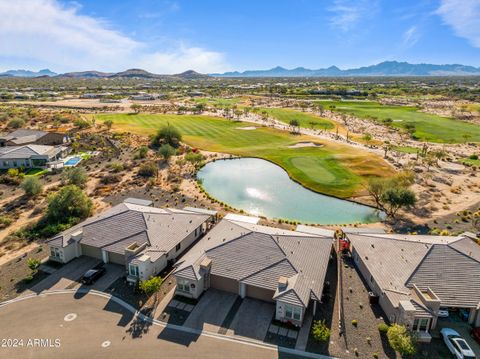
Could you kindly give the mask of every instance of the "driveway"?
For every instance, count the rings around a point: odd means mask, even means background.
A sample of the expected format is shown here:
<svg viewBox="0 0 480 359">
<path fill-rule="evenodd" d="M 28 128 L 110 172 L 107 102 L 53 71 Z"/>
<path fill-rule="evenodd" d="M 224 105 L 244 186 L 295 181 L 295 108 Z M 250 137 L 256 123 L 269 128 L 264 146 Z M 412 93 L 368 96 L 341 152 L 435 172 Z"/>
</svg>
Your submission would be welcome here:
<svg viewBox="0 0 480 359">
<path fill-rule="evenodd" d="M 86 256 L 82 256 L 77 258 L 66 264 L 37 284 L 23 293 L 26 294 L 32 294 L 32 292 L 37 294 L 45 290 L 66 289 L 81 278 L 82 275 L 89 269 L 102 261 L 98 259 Z"/>
<path fill-rule="evenodd" d="M 267 331 L 274 316 L 275 308 L 274 304 L 250 298 L 245 298 L 239 308 L 227 332 L 227 335 L 237 335 L 251 338 L 263 341 L 266 337 Z"/>
<path fill-rule="evenodd" d="M 205 330 L 217 333 L 238 296 L 237 294 L 225 292 L 211 288 L 205 292 L 188 317 L 184 324 L 184 326 L 196 329 Z"/>
<path fill-rule="evenodd" d="M 441 328 L 450 328 L 456 330 L 467 342 L 475 353 L 478 359 L 480 356 L 480 345 L 471 337 L 470 332 L 472 328 L 468 323 L 460 321 L 456 321 L 442 320 L 440 319 L 435 330 L 438 331 L 438 334 L 443 342 L 443 339 L 440 334 Z"/>
<path fill-rule="evenodd" d="M 104 291 L 108 288 L 119 278 L 126 275 L 126 271 L 125 266 L 117 264 L 111 263 L 107 263 L 109 264 L 105 264 L 106 273 L 92 285 L 88 286 L 83 285 L 77 282 L 71 283 L 73 284 L 67 288 L 70 289 L 76 289 L 81 287 L 84 288 L 92 289 L 100 291 Z"/>
</svg>

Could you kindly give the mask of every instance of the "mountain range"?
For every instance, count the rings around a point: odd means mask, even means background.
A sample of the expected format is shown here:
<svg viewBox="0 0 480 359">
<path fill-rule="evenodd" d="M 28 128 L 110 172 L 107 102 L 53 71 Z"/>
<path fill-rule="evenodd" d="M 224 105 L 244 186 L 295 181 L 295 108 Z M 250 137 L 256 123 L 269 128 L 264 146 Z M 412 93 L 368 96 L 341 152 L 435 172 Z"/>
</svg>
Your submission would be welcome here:
<svg viewBox="0 0 480 359">
<path fill-rule="evenodd" d="M 286 69 L 280 66 L 267 70 L 252 70 L 241 72 L 236 71 L 219 74 L 211 74 L 211 76 L 220 77 L 333 77 L 350 76 L 354 77 L 359 76 L 463 76 L 480 75 L 480 68 L 456 64 L 443 65 L 423 64 L 411 64 L 406 62 L 386 61 L 379 64 L 363 67 L 342 70 L 335 66 L 321 69 L 309 69 L 302 67 L 298 67 L 294 69 Z"/>
<path fill-rule="evenodd" d="M 156 74 L 140 69 L 131 69 L 116 73 L 109 73 L 92 70 L 91 71 L 73 72 L 58 74 L 47 69 L 44 69 L 37 72 L 26 70 L 11 70 L 0 73 L 0 77 L 43 77 L 47 76 L 52 77 L 77 78 L 131 78 L 154 79 L 182 79 L 186 80 L 203 79 L 210 77 L 346 77 L 379 76 L 467 76 L 480 75 L 480 67 L 476 67 L 457 64 L 433 65 L 435 64 L 411 64 L 406 62 L 390 61 L 387 61 L 374 65 L 363 67 L 342 70 L 335 66 L 319 69 L 308 69 L 303 67 L 299 67 L 292 69 L 288 69 L 278 66 L 268 70 L 249 70 L 242 72 L 237 71 L 205 75 L 189 70 L 179 74 L 171 75 L 164 75 Z"/>
</svg>

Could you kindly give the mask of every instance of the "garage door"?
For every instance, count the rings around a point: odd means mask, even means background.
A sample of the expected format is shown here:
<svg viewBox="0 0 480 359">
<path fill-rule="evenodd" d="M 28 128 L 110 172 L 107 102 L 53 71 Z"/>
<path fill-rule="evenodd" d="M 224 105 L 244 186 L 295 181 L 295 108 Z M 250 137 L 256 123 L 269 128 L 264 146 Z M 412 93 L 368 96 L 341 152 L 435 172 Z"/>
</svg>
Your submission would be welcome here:
<svg viewBox="0 0 480 359">
<path fill-rule="evenodd" d="M 246 296 L 252 298 L 258 299 L 269 302 L 273 302 L 273 299 L 274 291 L 249 285 L 247 285 L 246 292 Z"/>
<path fill-rule="evenodd" d="M 213 275 L 210 275 L 210 287 L 220 290 L 233 293 L 238 294 L 239 290 L 239 285 L 237 281 L 232 279 L 217 276 Z"/>
<path fill-rule="evenodd" d="M 95 258 L 102 259 L 102 256 L 101 249 L 99 248 L 83 244 L 81 244 L 82 254 L 83 255 Z"/>
<path fill-rule="evenodd" d="M 116 263 L 116 264 L 125 265 L 125 256 L 121 254 L 110 252 L 108 252 L 108 256 L 109 262 Z"/>
</svg>

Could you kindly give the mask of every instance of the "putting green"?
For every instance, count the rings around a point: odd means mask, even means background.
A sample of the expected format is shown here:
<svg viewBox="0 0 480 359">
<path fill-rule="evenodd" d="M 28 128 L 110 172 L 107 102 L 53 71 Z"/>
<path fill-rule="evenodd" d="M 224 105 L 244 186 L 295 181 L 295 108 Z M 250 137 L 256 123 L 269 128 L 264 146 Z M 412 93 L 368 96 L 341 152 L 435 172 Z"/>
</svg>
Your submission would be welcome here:
<svg viewBox="0 0 480 359">
<path fill-rule="evenodd" d="M 414 138 L 423 141 L 443 143 L 462 143 L 467 141 L 480 142 L 480 126 L 462 121 L 427 113 L 421 112 L 417 107 L 383 105 L 379 103 L 370 101 L 318 101 L 327 109 L 331 109 L 338 112 L 347 113 L 360 118 L 364 118 L 382 122 L 388 119 L 392 119 L 391 126 L 404 129 L 411 125 L 415 126 Z"/>
<path fill-rule="evenodd" d="M 190 115 L 131 114 L 100 114 L 95 116 L 99 121 L 112 120 L 114 130 L 126 131 L 143 135 L 152 135 L 161 127 L 169 123 L 179 129 L 183 136 L 183 141 L 193 147 L 209 151 L 227 153 L 241 156 L 262 158 L 273 162 L 285 169 L 293 179 L 307 187 L 318 192 L 342 198 L 347 198 L 360 191 L 367 178 L 373 176 L 387 176 L 392 174 L 393 170 L 378 156 L 347 146 L 306 136 L 293 135 L 287 132 L 264 127 L 257 128 L 253 130 L 242 130 L 241 127 L 253 127 L 250 123 L 230 121 L 214 117 Z M 324 146 L 316 147 L 288 148 L 298 142 L 308 142 L 310 141 L 320 142 Z"/>
<path fill-rule="evenodd" d="M 289 109 L 277 108 L 260 108 L 259 111 L 265 111 L 272 117 L 288 125 L 291 120 L 297 120 L 301 128 L 311 128 L 319 130 L 332 130 L 336 127 L 333 121 L 311 114 L 293 110 Z"/>
</svg>

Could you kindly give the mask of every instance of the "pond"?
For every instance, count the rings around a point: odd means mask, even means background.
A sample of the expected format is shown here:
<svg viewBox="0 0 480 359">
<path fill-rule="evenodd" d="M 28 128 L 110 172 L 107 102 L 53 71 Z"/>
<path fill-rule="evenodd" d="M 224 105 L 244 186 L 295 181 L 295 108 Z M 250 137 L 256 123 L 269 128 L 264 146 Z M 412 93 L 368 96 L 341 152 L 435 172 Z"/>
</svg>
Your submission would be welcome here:
<svg viewBox="0 0 480 359">
<path fill-rule="evenodd" d="M 265 216 L 269 218 L 285 219 L 313 224 L 338 224 L 367 223 L 381 221 L 382 214 L 373 208 L 348 201 L 324 195 L 311 191 L 291 180 L 286 172 L 280 167 L 268 161 L 254 158 L 242 158 L 238 159 L 218 160 L 207 164 L 198 172 L 197 177 L 202 181 L 204 189 L 213 197 L 238 209 L 242 209 L 249 214 Z"/>
</svg>

